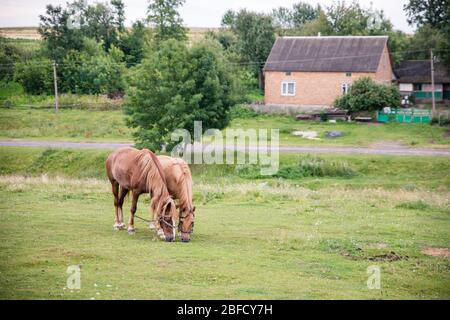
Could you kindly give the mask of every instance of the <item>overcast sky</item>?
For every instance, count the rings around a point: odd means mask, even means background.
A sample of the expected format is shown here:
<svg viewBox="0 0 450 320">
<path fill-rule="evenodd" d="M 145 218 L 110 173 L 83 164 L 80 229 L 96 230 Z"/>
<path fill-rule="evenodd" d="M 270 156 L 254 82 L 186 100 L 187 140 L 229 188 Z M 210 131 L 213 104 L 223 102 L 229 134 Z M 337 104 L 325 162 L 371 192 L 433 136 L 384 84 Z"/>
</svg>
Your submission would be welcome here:
<svg viewBox="0 0 450 320">
<path fill-rule="evenodd" d="M 183 19 L 186 25 L 192 27 L 219 27 L 222 16 L 227 9 L 232 9 L 237 10 L 241 8 L 245 8 L 256 11 L 265 12 L 270 12 L 272 8 L 280 6 L 290 7 L 300 0 L 188 0 L 180 11 Z M 33 26 L 37 26 L 39 22 L 38 15 L 44 13 L 46 4 L 65 4 L 68 0 L 0 0 L 0 27 Z M 412 28 L 408 26 L 403 8 L 404 4 L 409 0 L 361 0 L 359 1 L 363 6 L 368 7 L 372 4 L 374 8 L 383 10 L 393 23 L 395 28 L 407 32 L 411 32 Z M 148 0 L 125 0 L 126 9 L 127 25 L 130 25 L 132 21 L 143 18 L 145 15 Z M 334 0 L 321 0 L 317 1 L 307 0 L 303 0 L 309 3 L 314 4 L 319 3 L 324 6 L 329 6 Z M 88 0 L 89 4 L 96 1 Z"/>
</svg>

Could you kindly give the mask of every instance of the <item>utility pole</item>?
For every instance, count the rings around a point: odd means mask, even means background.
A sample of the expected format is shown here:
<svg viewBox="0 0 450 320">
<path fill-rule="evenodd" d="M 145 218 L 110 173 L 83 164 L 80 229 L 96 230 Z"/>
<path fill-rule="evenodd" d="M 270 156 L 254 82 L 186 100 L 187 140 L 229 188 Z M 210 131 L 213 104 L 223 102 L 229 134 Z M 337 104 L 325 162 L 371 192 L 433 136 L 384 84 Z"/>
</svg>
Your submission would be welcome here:
<svg viewBox="0 0 450 320">
<path fill-rule="evenodd" d="M 434 58 L 432 48 L 430 51 L 431 75 L 432 93 L 432 107 L 433 115 L 435 114 L 436 108 L 435 92 L 435 88 L 434 73 L 435 73 L 434 66 Z"/>
<path fill-rule="evenodd" d="M 58 103 L 58 91 L 57 78 L 56 67 L 57 65 L 55 60 L 53 63 L 53 67 L 54 85 L 55 103 L 55 113 L 59 112 L 58 111 L 59 106 Z"/>
</svg>

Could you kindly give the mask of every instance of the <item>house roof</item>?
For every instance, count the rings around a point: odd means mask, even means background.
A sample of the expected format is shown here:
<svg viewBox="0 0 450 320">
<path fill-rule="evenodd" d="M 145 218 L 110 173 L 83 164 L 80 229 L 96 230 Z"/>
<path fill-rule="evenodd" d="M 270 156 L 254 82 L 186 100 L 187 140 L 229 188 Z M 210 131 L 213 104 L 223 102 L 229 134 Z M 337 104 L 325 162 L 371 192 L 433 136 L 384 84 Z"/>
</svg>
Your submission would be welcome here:
<svg viewBox="0 0 450 320">
<path fill-rule="evenodd" d="M 349 36 L 339 37 L 335 36 L 329 37 L 281 37 L 277 39 L 266 62 L 264 69 L 266 71 L 276 71 L 287 72 L 294 71 L 317 72 L 376 72 L 378 68 L 384 48 L 387 44 L 388 40 L 388 36 Z"/>
<path fill-rule="evenodd" d="M 431 83 L 431 65 L 430 60 L 405 60 L 398 65 L 394 72 L 395 72 L 398 78 L 398 83 Z M 450 76 L 447 70 L 446 66 L 441 63 L 435 63 L 435 83 L 450 83 Z"/>
</svg>

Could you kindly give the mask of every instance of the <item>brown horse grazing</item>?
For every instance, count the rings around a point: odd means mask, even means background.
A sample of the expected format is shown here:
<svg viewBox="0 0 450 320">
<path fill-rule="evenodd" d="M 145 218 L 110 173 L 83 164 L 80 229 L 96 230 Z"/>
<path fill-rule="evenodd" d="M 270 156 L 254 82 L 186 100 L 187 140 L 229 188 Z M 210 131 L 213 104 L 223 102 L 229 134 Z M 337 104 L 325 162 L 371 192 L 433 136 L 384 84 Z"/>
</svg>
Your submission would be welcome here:
<svg viewBox="0 0 450 320">
<path fill-rule="evenodd" d="M 163 168 L 166 179 L 166 183 L 168 190 L 173 197 L 173 198 L 178 200 L 177 206 L 179 209 L 179 230 L 181 234 L 181 240 L 184 242 L 190 242 L 190 235 L 193 231 L 195 212 L 195 208 L 193 205 L 192 176 L 188 165 L 184 160 L 167 156 L 157 156 Z"/>
<path fill-rule="evenodd" d="M 162 167 L 158 159 L 154 153 L 146 149 L 142 150 L 127 147 L 119 149 L 110 154 L 106 162 L 107 175 L 112 185 L 112 191 L 114 195 L 115 215 L 115 220 L 114 229 L 119 230 L 124 228 L 122 207 L 125 198 L 129 191 L 132 190 L 132 202 L 128 230 L 130 234 L 134 233 L 134 216 L 137 209 L 137 204 L 139 196 L 144 193 L 150 193 L 151 197 L 151 207 L 153 214 L 157 213 L 155 221 L 159 236 L 164 235 L 166 241 L 170 242 L 174 240 L 174 235 L 173 219 L 176 215 L 176 207 L 174 201 L 167 190 L 164 172 Z"/>
</svg>

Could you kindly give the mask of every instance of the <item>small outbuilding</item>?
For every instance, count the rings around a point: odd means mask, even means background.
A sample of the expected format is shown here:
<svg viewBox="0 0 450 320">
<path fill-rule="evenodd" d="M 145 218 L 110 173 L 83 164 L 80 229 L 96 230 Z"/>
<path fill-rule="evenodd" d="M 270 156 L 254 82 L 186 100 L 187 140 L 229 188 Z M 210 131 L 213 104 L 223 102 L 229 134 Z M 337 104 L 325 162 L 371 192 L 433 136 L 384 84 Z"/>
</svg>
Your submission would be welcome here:
<svg viewBox="0 0 450 320">
<path fill-rule="evenodd" d="M 414 96 L 415 99 L 421 101 L 430 101 L 432 97 L 431 64 L 430 60 L 406 60 L 401 62 L 395 70 L 400 91 L 403 95 Z M 435 97 L 436 101 L 450 100 L 450 76 L 445 65 L 441 63 L 434 63 L 435 73 Z"/>
</svg>

